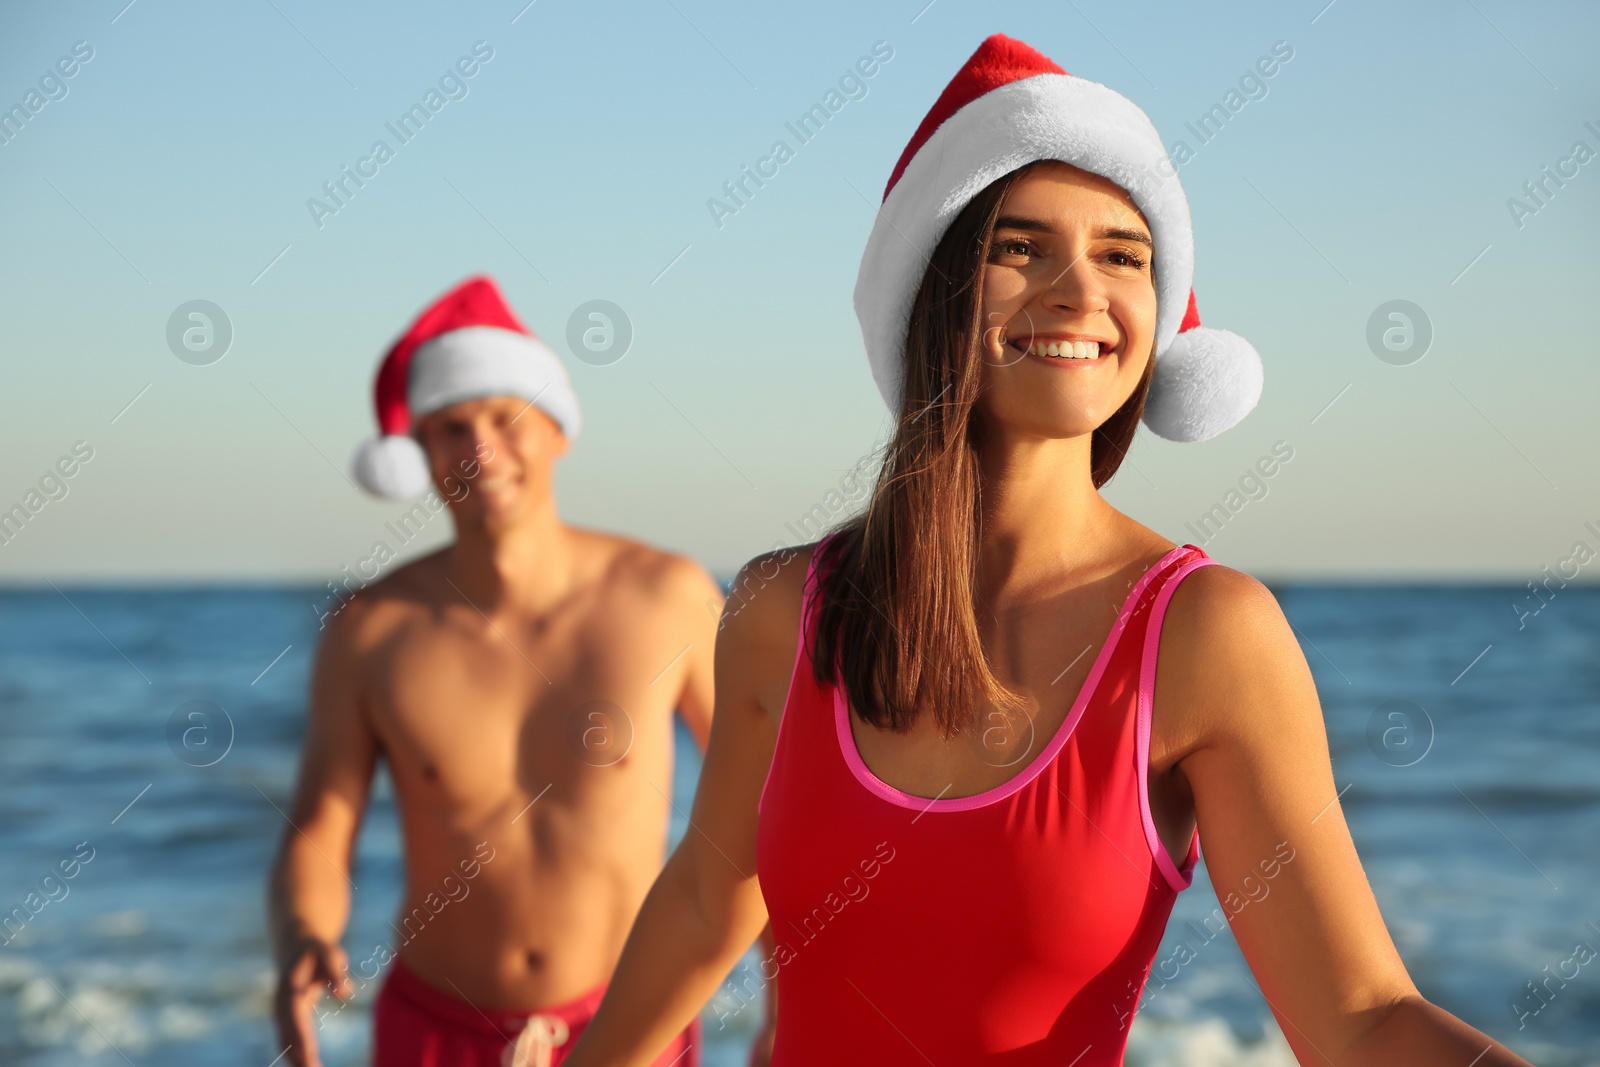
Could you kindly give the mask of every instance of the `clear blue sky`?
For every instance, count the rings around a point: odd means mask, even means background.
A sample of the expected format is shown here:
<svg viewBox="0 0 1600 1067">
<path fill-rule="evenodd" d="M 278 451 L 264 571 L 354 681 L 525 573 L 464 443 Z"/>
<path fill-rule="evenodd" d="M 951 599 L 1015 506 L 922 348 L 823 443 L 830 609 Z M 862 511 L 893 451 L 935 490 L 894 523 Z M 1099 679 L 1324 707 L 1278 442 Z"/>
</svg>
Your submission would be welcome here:
<svg viewBox="0 0 1600 1067">
<path fill-rule="evenodd" d="M 567 356 L 587 425 L 557 481 L 563 515 L 689 552 L 720 574 L 792 535 L 786 529 L 880 441 L 888 423 L 865 363 L 850 294 L 875 205 L 895 158 L 947 79 L 986 34 L 1003 31 L 1136 100 L 1166 138 L 1197 150 L 1180 172 L 1196 216 L 1198 294 L 1206 321 L 1249 336 L 1266 359 L 1265 397 L 1244 423 L 1207 444 L 1171 445 L 1143 430 L 1108 498 L 1175 541 L 1281 439 L 1294 455 L 1206 546 L 1213 556 L 1265 578 L 1346 576 L 1534 579 L 1583 541 L 1600 552 L 1594 325 L 1600 160 L 1584 163 L 1539 205 L 1522 191 L 1584 143 L 1600 153 L 1600 11 L 1591 5 L 1472 0 L 1390 6 L 1363 0 L 1227 4 L 816 2 L 779 6 L 684 1 L 320 5 L 297 0 L 95 2 L 9 6 L 0 17 L 0 107 L 38 105 L 0 147 L 0 302 L 6 387 L 0 395 L 0 510 L 19 502 L 79 440 L 94 453 L 0 553 L 0 581 L 328 578 L 366 554 L 401 508 L 362 497 L 341 474 L 356 442 L 373 429 L 368 387 L 380 353 L 423 303 L 470 272 L 494 273 L 528 323 Z M 880 40 L 894 56 L 736 215 L 716 225 L 706 201 L 760 156 Z M 572 310 L 597 297 L 622 306 L 636 333 L 631 351 L 608 367 L 571 360 L 564 337 Z M 227 356 L 205 367 L 179 361 L 165 340 L 169 315 L 196 298 L 220 305 L 235 332 Z M 1403 367 L 1378 360 L 1365 340 L 1369 316 L 1395 298 L 1421 306 L 1435 334 L 1425 358 Z M 386 129 L 481 40 L 494 54 L 404 146 Z M 1294 54 L 1206 145 L 1186 130 L 1282 40 Z M 396 153 L 320 228 L 306 203 L 382 138 Z M 60 81 L 56 64 L 81 40 L 94 54 Z M 1514 219 L 1511 196 L 1540 210 Z M 440 517 L 425 542 L 449 535 Z"/>
</svg>

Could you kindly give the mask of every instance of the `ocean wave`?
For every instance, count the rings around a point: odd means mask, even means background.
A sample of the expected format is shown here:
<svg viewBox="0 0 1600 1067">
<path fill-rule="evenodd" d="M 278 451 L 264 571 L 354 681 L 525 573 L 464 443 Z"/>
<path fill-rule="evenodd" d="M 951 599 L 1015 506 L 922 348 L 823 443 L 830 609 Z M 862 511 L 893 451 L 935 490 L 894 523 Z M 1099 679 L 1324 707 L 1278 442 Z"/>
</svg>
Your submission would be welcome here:
<svg viewBox="0 0 1600 1067">
<path fill-rule="evenodd" d="M 1515 783 L 1474 784 L 1459 783 L 1474 804 L 1484 809 L 1523 812 L 1568 811 L 1600 804 L 1600 787 L 1582 783 L 1561 784 Z M 1341 804 L 1347 808 L 1362 806 L 1390 806 L 1397 804 L 1453 807 L 1463 804 L 1462 792 L 1448 786 L 1374 788 L 1358 785 L 1341 795 Z"/>
<path fill-rule="evenodd" d="M 0 953 L 0 1063 L 74 1063 L 100 1054 L 142 1056 L 159 1049 L 161 1063 L 188 1065 L 219 1062 L 217 1057 L 242 1052 L 271 1059 L 274 1051 L 268 1013 L 271 972 L 260 963 L 198 971 L 152 963 L 77 962 L 55 967 L 18 953 Z M 1276 1024 L 1268 1017 L 1259 1021 L 1260 1039 L 1243 1038 L 1222 1018 L 1170 1019 L 1143 1014 L 1133 1020 L 1125 1060 L 1126 1067 L 1299 1067 Z M 368 998 L 360 998 L 347 1010 L 331 1016 L 318 1036 L 328 1067 L 350 1067 L 365 1062 L 370 1024 Z M 738 1067 L 759 1016 L 759 1008 L 738 1033 L 718 1034 L 708 1025 L 707 1067 Z M 1518 1051 L 1549 1067 L 1600 1067 L 1600 1061 L 1557 1043 L 1541 1043 Z M 140 924 L 136 914 L 123 913 L 102 924 L 101 937 L 119 937 Z"/>
<path fill-rule="evenodd" d="M 1257 1042 L 1243 1042 L 1226 1022 L 1216 1018 L 1194 1021 L 1159 1020 L 1137 1015 L 1131 1027 L 1125 1060 L 1126 1067 L 1298 1067 L 1298 1061 L 1276 1025 L 1269 1021 L 1263 1025 L 1263 1037 Z"/>
<path fill-rule="evenodd" d="M 270 977 L 264 968 L 210 969 L 203 975 L 146 961 L 130 965 L 103 961 L 84 961 L 53 967 L 27 956 L 8 952 L 0 957 L 0 1030 L 24 1049 L 72 1049 L 83 1057 L 114 1049 L 126 1054 L 144 1053 L 159 1046 L 187 1045 L 245 1019 L 264 1020 Z M 116 924 L 126 928 L 133 920 L 125 913 Z M 120 936 L 122 929 L 101 935 Z"/>
</svg>

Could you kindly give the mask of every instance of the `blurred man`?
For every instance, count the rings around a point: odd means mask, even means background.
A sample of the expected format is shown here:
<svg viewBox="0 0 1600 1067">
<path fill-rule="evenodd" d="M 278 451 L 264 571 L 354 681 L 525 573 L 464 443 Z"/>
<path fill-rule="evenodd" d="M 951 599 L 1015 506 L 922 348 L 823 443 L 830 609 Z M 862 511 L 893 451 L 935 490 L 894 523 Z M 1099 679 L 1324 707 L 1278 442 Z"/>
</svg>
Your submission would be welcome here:
<svg viewBox="0 0 1600 1067">
<path fill-rule="evenodd" d="M 428 495 L 385 529 L 407 540 L 447 501 L 457 533 L 453 545 L 382 575 L 394 553 L 381 541 L 320 614 L 324 630 L 314 669 L 305 748 L 284 841 L 269 880 L 269 915 L 279 975 L 274 1016 L 287 1063 L 315 1066 L 325 987 L 342 998 L 385 975 L 374 1008 L 373 1065 L 558 1065 L 598 1004 L 633 920 L 663 861 L 672 781 L 672 712 L 677 708 L 702 749 L 710 731 L 718 586 L 698 564 L 631 540 L 562 523 L 552 493 L 553 467 L 579 429 L 578 405 L 559 359 L 517 320 L 490 279 L 474 277 L 428 308 L 385 357 L 375 389 L 382 436 L 363 445 L 353 464 L 362 487 L 395 500 Z M 341 950 L 352 897 L 351 857 L 379 754 L 393 779 L 405 848 L 405 900 L 387 943 Z M 698 1020 L 658 1062 L 691 1067 L 699 1062 Z"/>
</svg>

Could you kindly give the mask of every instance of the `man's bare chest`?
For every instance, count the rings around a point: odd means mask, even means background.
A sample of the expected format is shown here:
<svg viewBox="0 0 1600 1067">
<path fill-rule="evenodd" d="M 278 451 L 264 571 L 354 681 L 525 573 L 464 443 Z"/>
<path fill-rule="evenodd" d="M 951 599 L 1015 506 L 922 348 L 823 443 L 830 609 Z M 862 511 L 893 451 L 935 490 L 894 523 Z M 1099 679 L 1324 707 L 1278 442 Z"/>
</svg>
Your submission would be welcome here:
<svg viewBox="0 0 1600 1067">
<path fill-rule="evenodd" d="M 515 626 L 496 623 L 475 631 L 451 626 L 414 626 L 397 636 L 370 665 L 363 687 L 368 711 L 396 780 L 411 779 L 465 795 L 592 779 L 607 770 L 614 779 L 632 763 L 649 761 L 669 743 L 675 685 L 656 683 L 673 651 L 665 637 L 618 626 L 611 629 Z"/>
</svg>

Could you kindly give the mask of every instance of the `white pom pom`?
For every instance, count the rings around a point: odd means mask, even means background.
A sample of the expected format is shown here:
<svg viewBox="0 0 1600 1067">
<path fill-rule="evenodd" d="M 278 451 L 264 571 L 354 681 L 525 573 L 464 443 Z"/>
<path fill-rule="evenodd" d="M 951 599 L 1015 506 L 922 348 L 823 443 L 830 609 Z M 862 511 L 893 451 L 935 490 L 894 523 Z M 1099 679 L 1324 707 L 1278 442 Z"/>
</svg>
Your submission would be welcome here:
<svg viewBox="0 0 1600 1067">
<path fill-rule="evenodd" d="M 421 495 L 431 483 L 431 475 L 425 452 L 414 439 L 406 435 L 386 435 L 364 440 L 353 455 L 351 466 L 355 481 L 365 490 L 375 495 L 394 500 L 408 500 Z"/>
<path fill-rule="evenodd" d="M 1244 337 L 1230 331 L 1199 326 L 1180 333 L 1157 359 L 1142 419 L 1156 434 L 1173 441 L 1189 443 L 1207 440 L 1238 424 L 1255 406 L 1263 390 L 1264 372 L 1260 355 Z"/>
</svg>

